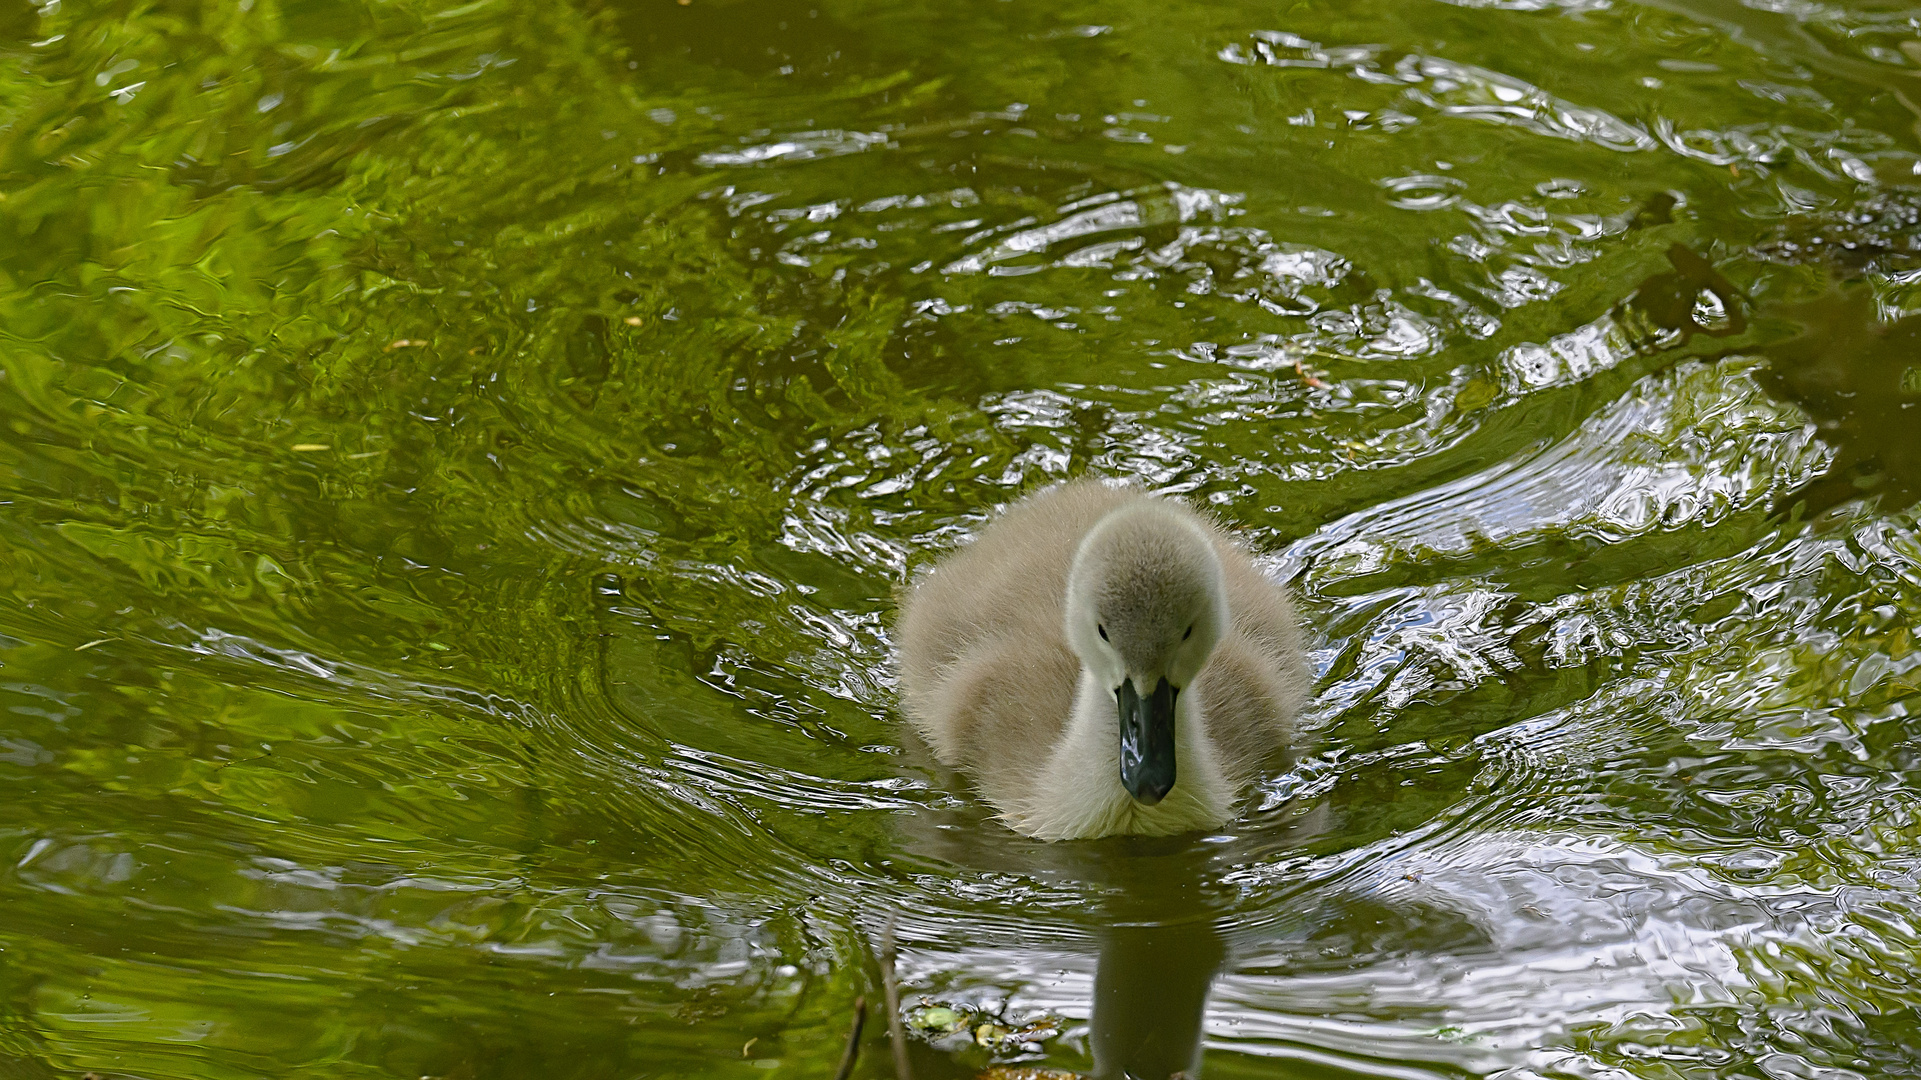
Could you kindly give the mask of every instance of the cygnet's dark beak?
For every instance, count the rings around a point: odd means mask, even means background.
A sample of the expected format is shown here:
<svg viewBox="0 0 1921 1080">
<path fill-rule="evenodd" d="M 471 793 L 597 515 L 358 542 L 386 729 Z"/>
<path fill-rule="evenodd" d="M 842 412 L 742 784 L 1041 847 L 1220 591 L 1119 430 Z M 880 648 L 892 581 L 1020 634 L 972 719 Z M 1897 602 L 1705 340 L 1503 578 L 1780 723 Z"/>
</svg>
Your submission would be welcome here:
<svg viewBox="0 0 1921 1080">
<path fill-rule="evenodd" d="M 1139 696 L 1130 677 L 1117 690 L 1120 739 L 1120 773 L 1123 784 L 1133 798 L 1144 805 L 1156 805 L 1172 789 L 1176 778 L 1175 743 L 1175 702 L 1178 690 L 1162 677 L 1150 696 L 1144 699 Z"/>
</svg>

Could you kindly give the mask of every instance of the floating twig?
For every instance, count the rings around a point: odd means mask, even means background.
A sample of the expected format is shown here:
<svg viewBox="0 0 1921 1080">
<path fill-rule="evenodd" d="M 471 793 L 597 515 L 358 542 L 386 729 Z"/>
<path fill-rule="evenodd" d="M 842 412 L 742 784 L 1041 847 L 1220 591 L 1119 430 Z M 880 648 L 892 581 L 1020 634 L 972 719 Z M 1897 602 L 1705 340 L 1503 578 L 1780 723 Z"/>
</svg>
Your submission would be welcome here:
<svg viewBox="0 0 1921 1080">
<path fill-rule="evenodd" d="M 860 1037 L 862 1032 L 866 1015 L 866 1003 L 864 995 L 856 997 L 854 1004 L 854 1016 L 846 1041 L 843 1054 L 834 1080 L 849 1080 L 858 1058 Z"/>
<path fill-rule="evenodd" d="M 890 917 L 884 932 L 880 966 L 886 1002 L 897 1080 L 913 1080 L 908 1056 L 906 1037 L 901 1017 L 898 987 L 895 972 L 896 945 L 895 941 L 894 920 Z"/>
</svg>

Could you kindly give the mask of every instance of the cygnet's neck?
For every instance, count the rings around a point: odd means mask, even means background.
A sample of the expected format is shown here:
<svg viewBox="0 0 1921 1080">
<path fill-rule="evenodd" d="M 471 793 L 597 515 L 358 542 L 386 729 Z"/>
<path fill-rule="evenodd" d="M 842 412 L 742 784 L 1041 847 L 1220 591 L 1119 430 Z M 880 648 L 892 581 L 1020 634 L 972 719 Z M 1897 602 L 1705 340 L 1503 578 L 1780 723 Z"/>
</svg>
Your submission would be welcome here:
<svg viewBox="0 0 1921 1080">
<path fill-rule="evenodd" d="M 1115 695 L 1083 667 L 1069 724 L 1042 768 L 1032 796 L 1009 815 L 1022 832 L 1047 840 L 1090 838 L 1123 834 L 1161 836 L 1216 827 L 1227 819 L 1234 792 L 1223 774 L 1196 695 L 1187 692 L 1177 697 L 1175 713 L 1175 785 L 1160 802 L 1150 807 L 1135 800 L 1121 782 L 1119 763 L 1119 719 Z"/>
</svg>

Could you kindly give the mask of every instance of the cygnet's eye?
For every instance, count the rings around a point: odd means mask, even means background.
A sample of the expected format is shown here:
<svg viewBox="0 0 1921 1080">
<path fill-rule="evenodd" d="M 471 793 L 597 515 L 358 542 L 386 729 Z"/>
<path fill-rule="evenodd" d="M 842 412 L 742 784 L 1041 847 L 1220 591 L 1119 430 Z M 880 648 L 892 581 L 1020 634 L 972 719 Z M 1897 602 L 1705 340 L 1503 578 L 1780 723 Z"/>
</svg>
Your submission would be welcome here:
<svg viewBox="0 0 1921 1080">
<path fill-rule="evenodd" d="M 1107 632 L 1105 630 L 1104 625 L 1097 624 L 1097 630 L 1102 640 L 1107 641 L 1109 640 Z"/>
<path fill-rule="evenodd" d="M 1190 625 L 1183 634 L 1183 641 L 1188 640 L 1191 636 L 1194 628 L 1192 624 Z"/>
</svg>

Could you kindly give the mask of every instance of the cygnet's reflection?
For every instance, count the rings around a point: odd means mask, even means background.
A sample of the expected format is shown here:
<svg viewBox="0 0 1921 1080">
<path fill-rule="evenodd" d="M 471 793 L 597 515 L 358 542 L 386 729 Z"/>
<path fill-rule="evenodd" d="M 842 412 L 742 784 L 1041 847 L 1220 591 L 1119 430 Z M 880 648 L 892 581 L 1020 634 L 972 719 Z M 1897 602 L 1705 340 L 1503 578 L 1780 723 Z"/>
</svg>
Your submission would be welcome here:
<svg viewBox="0 0 1921 1080">
<path fill-rule="evenodd" d="M 1090 1046 L 1096 1080 L 1163 1080 L 1176 1075 L 1198 1077 L 1207 995 L 1226 955 L 1207 896 L 1212 850 L 1176 839 L 1119 838 L 1078 847 L 1088 878 L 1106 887 L 1094 930 L 1098 953 L 1091 1012 Z"/>
<path fill-rule="evenodd" d="M 1178 1074 L 1199 1077 L 1203 1028 L 1208 993 L 1225 957 L 1224 943 L 1211 918 L 1159 924 L 1118 923 L 1102 930 L 1094 988 L 1090 1038 L 1095 1080 L 1161 1080 Z"/>
<path fill-rule="evenodd" d="M 1090 1018 L 1088 1046 L 1096 1080 L 1196 1080 L 1200 1077 L 1204 1030 L 1210 990 L 1228 962 L 1229 949 L 1223 923 L 1228 914 L 1217 884 L 1223 866 L 1249 859 L 1251 846 L 1290 846 L 1302 836 L 1296 829 L 1284 839 L 1270 831 L 1262 840 L 1184 837 L 1155 838 L 1119 837 L 1093 841 L 1047 844 L 1031 842 L 994 828 L 977 810 L 908 819 L 905 838 L 915 854 L 940 860 L 954 873 L 1008 874 L 1087 892 L 1091 902 L 1084 915 L 1060 918 L 1062 932 L 1083 928 L 1093 942 L 1097 963 L 1090 1002 L 1081 998 Z"/>
</svg>

